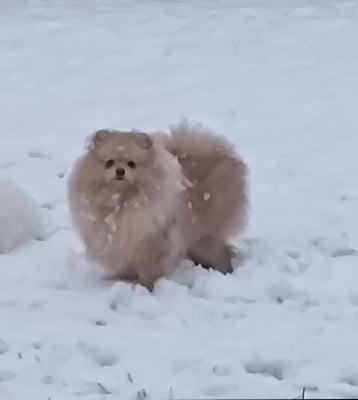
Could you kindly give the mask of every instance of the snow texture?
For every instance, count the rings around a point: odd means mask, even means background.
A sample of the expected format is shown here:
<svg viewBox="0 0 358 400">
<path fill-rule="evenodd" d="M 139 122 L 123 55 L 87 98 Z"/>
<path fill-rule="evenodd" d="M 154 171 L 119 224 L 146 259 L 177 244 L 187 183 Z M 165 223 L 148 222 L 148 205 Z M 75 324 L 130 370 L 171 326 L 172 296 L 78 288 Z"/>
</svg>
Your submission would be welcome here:
<svg viewBox="0 0 358 400">
<path fill-rule="evenodd" d="M 1 124 L 0 175 L 25 189 L 41 206 L 41 218 L 46 228 L 43 241 L 30 241 L 0 257 L 0 400 L 104 400 L 264 398 L 295 398 L 306 387 L 306 398 L 358 398 L 358 256 L 358 185 L 357 180 L 358 118 L 358 2 L 351 0 L 152 0 L 52 0 L 0 1 L 0 118 Z M 233 140 L 250 169 L 250 223 L 246 234 L 235 242 L 243 252 L 243 262 L 229 277 L 186 264 L 170 278 L 159 281 L 152 295 L 142 287 L 103 281 L 84 257 L 83 248 L 69 221 L 66 187 L 69 170 L 83 148 L 84 139 L 97 128 L 164 130 L 184 117 L 210 127 Z"/>
</svg>

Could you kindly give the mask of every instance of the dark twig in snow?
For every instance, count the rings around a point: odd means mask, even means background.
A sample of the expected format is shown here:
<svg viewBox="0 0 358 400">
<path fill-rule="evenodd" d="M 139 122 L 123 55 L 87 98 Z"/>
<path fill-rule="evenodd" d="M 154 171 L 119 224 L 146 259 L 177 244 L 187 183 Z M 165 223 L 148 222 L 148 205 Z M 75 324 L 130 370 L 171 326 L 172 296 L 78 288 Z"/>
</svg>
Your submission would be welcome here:
<svg viewBox="0 0 358 400">
<path fill-rule="evenodd" d="M 130 372 L 127 372 L 127 377 L 129 382 L 131 383 L 135 382 L 133 380 L 132 374 L 131 376 Z"/>
<path fill-rule="evenodd" d="M 136 395 L 136 400 L 146 400 L 148 397 L 146 392 L 143 388 L 142 390 L 138 391 Z"/>
<path fill-rule="evenodd" d="M 305 400 L 305 395 L 306 389 L 307 388 L 303 387 L 302 392 L 299 396 L 296 397 L 292 400 Z"/>
<path fill-rule="evenodd" d="M 112 392 L 111 392 L 102 385 L 101 383 L 97 382 L 97 384 L 99 388 L 101 394 L 106 394 L 104 395 L 112 394 Z"/>
</svg>

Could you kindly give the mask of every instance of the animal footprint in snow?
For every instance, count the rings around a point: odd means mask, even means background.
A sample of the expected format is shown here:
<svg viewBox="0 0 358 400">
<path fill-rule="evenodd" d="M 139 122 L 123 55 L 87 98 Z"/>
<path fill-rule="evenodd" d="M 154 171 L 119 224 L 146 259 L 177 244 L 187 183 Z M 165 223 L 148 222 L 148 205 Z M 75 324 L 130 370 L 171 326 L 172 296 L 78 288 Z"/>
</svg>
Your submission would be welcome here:
<svg viewBox="0 0 358 400">
<path fill-rule="evenodd" d="M 214 384 L 209 387 L 209 388 L 205 390 L 205 395 L 208 396 L 218 398 L 222 398 L 223 396 L 227 397 L 229 394 L 234 392 L 238 389 L 236 385 L 234 384 Z"/>
<path fill-rule="evenodd" d="M 147 392 L 143 389 L 139 391 L 136 394 L 136 400 L 147 400 L 148 398 Z"/>
<path fill-rule="evenodd" d="M 10 168 L 15 165 L 15 162 L 10 161 L 6 161 L 4 162 L 0 162 L 0 169 L 6 169 Z"/>
<path fill-rule="evenodd" d="M 213 374 L 217 376 L 227 376 L 231 374 L 232 372 L 232 368 L 228 365 L 215 365 L 212 370 Z"/>
<path fill-rule="evenodd" d="M 307 298 L 306 293 L 293 287 L 288 281 L 282 279 L 267 288 L 268 293 L 271 298 L 281 304 L 286 300 L 295 300 Z"/>
<path fill-rule="evenodd" d="M 3 340 L 0 339 L 0 356 L 8 352 L 9 348 L 8 344 Z"/>
<path fill-rule="evenodd" d="M 12 379 L 16 376 L 15 373 L 9 370 L 0 370 L 0 382 L 2 382 L 7 381 Z"/>
<path fill-rule="evenodd" d="M 47 385 L 53 384 L 54 380 L 52 376 L 50 375 L 44 375 L 40 380 L 42 384 Z"/>
<path fill-rule="evenodd" d="M 259 374 L 267 376 L 271 376 L 277 380 L 283 380 L 284 374 L 283 366 L 281 362 L 277 361 L 278 362 L 265 362 L 261 360 L 258 359 L 254 360 L 250 360 L 245 363 L 245 369 L 247 373 L 252 374 Z"/>
<path fill-rule="evenodd" d="M 118 357 L 112 349 L 105 349 L 87 345 L 87 344 L 80 342 L 77 346 L 80 351 L 81 351 L 83 355 L 87 356 L 92 359 L 93 359 L 96 364 L 101 367 L 109 367 L 115 365 L 118 361 Z"/>
<path fill-rule="evenodd" d="M 247 261 L 252 260 L 256 260 L 259 264 L 263 264 L 274 257 L 274 255 L 270 247 L 268 242 L 262 239 L 256 238 L 246 239 L 236 246 L 241 259 L 240 261 L 243 265 Z"/>
<path fill-rule="evenodd" d="M 28 156 L 31 158 L 45 159 L 49 159 L 50 157 L 40 150 L 34 149 L 33 149 L 28 152 Z"/>
<path fill-rule="evenodd" d="M 348 242 L 347 236 L 343 235 L 341 237 L 335 238 L 316 238 L 310 241 L 311 245 L 312 245 L 320 252 L 325 255 L 331 256 L 331 257 L 354 256 L 358 254 L 357 250 L 352 247 Z"/>
</svg>

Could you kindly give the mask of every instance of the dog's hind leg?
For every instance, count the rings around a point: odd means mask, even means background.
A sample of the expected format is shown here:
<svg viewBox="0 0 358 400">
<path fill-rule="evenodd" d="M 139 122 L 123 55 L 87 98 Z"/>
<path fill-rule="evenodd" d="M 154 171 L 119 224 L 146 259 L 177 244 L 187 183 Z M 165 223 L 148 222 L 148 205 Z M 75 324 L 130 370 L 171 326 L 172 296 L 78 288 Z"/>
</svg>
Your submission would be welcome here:
<svg viewBox="0 0 358 400">
<path fill-rule="evenodd" d="M 232 260 L 236 253 L 233 247 L 220 239 L 210 236 L 206 236 L 192 246 L 189 250 L 187 256 L 195 265 L 200 265 L 204 268 L 217 270 L 225 274 L 233 272 Z"/>
</svg>

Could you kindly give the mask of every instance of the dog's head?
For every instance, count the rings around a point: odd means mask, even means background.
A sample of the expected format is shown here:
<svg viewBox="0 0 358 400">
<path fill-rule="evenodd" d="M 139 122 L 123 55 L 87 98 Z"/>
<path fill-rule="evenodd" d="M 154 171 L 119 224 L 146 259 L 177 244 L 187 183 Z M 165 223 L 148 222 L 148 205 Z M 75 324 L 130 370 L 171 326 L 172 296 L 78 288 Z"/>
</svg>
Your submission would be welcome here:
<svg viewBox="0 0 358 400">
<path fill-rule="evenodd" d="M 148 134 L 136 131 L 130 132 L 103 130 L 99 130 L 92 135 L 89 141 L 88 146 L 89 155 L 96 166 L 97 173 L 106 183 L 111 185 L 119 191 L 124 190 L 129 187 L 140 186 L 151 183 L 158 180 L 161 172 L 157 164 L 156 153 L 153 144 L 153 140 Z"/>
</svg>

